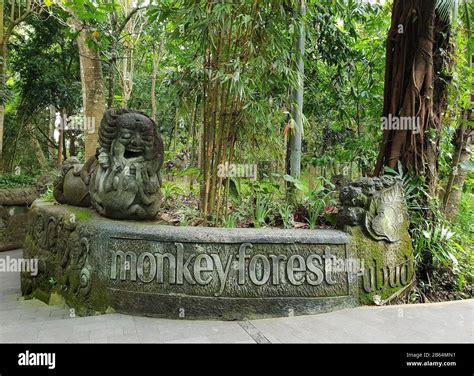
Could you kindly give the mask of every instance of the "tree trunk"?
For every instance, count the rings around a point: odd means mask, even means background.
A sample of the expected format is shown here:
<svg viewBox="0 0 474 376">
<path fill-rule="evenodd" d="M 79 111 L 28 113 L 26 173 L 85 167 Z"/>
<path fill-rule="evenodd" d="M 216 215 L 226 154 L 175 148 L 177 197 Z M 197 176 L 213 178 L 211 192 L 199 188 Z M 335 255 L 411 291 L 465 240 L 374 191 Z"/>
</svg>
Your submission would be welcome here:
<svg viewBox="0 0 474 376">
<path fill-rule="evenodd" d="M 58 144 L 57 165 L 59 167 L 61 167 L 63 163 L 64 159 L 63 160 L 64 139 L 65 130 L 66 122 L 66 114 L 64 109 L 62 109 L 61 112 L 61 117 L 59 131 Z"/>
<path fill-rule="evenodd" d="M 441 84 L 440 73 L 444 68 L 440 53 L 441 49 L 447 50 L 450 27 L 437 18 L 435 10 L 436 0 L 415 0 L 411 1 L 395 0 L 392 13 L 392 23 L 387 40 L 383 119 L 410 119 L 411 129 L 394 129 L 389 126 L 384 129 L 384 134 L 375 171 L 376 176 L 382 174 L 384 166 L 395 168 L 400 161 L 405 170 L 411 170 L 424 177 L 433 197 L 436 193 L 438 174 L 439 139 L 441 131 L 441 115 L 446 105 L 446 85 Z"/>
<path fill-rule="evenodd" d="M 0 67 L 0 93 L 1 97 L 0 104 L 0 172 L 3 171 L 3 146 L 4 128 L 5 110 L 5 106 L 4 99 L 6 95 L 6 68 L 7 50 L 5 45 L 0 44 L 0 48 L 2 52 L 1 56 Z"/>
<path fill-rule="evenodd" d="M 71 131 L 69 135 L 69 154 L 72 158 L 72 156 L 77 156 L 76 145 L 76 133 L 75 135 L 74 131 Z"/>
<path fill-rule="evenodd" d="M 6 44 L 4 40 L 4 0 L 0 0 L 0 49 L 2 52 L 2 59 L 0 62 L 0 96 L 3 98 L 0 101 L 0 172 L 4 171 L 3 170 L 3 144 L 4 124 L 5 108 L 3 99 L 5 95 L 5 82 L 6 64 L 4 50 L 4 45 Z"/>
<path fill-rule="evenodd" d="M 289 161 L 290 173 L 293 178 L 299 179 L 301 172 L 301 148 L 303 124 L 302 120 L 303 112 L 303 96 L 304 74 L 304 60 L 303 60 L 305 44 L 305 37 L 304 22 L 302 19 L 300 22 L 296 45 L 296 53 L 297 75 L 298 78 L 297 87 L 294 91 L 294 105 L 293 116 L 295 129 L 289 134 L 290 154 Z M 298 12 L 299 17 L 304 17 L 306 12 L 305 0 L 300 0 Z"/>
<path fill-rule="evenodd" d="M 152 64 L 153 64 L 152 76 L 151 87 L 151 99 L 152 115 L 152 119 L 156 122 L 157 113 L 156 96 L 156 81 L 158 68 L 157 63 L 157 55 L 155 46 L 153 46 Z"/>
<path fill-rule="evenodd" d="M 114 69 L 116 58 L 114 50 L 113 50 L 112 54 L 112 58 L 109 61 L 109 73 L 107 83 L 108 87 L 107 104 L 107 109 L 111 109 L 113 105 L 114 95 L 114 76 L 115 72 Z"/>
<path fill-rule="evenodd" d="M 35 154 L 36 156 L 41 169 L 43 170 L 47 168 L 47 160 L 42 149 L 41 145 L 38 140 L 37 138 L 33 138 L 32 140 L 34 148 L 35 148 Z"/>
<path fill-rule="evenodd" d="M 155 45 L 153 45 L 153 53 L 152 58 L 153 68 L 152 72 L 151 93 L 152 119 L 156 122 L 157 111 L 156 98 L 156 82 L 158 71 L 160 61 L 162 56 L 162 52 L 164 43 L 164 39 L 162 36 L 160 43 L 158 51 L 156 49 Z"/>
<path fill-rule="evenodd" d="M 121 75 L 122 75 L 122 106 L 127 107 L 130 99 L 133 87 L 133 76 L 134 70 L 133 65 L 134 65 L 132 48 L 128 42 L 124 42 L 124 48 L 125 52 L 122 58 L 122 63 L 123 63 Z"/>
<path fill-rule="evenodd" d="M 81 78 L 84 113 L 85 156 L 85 161 L 95 154 L 98 143 L 98 130 L 105 108 L 106 103 L 104 91 L 104 84 L 101 63 L 98 52 L 95 48 L 90 48 L 86 42 L 90 37 L 89 32 L 85 30 L 81 30 L 78 39 L 78 44 L 80 56 L 80 62 Z M 80 26 L 76 20 L 76 28 L 79 30 Z"/>
<path fill-rule="evenodd" d="M 452 171 L 449 177 L 443 201 L 444 212 L 448 220 L 456 217 L 459 210 L 459 206 L 464 185 L 468 172 L 467 170 L 462 168 L 461 164 L 469 160 L 471 156 L 472 149 L 471 149 L 474 142 L 474 128 L 469 127 L 469 121 L 473 121 L 472 110 L 464 110 L 463 117 L 461 123 L 457 129 L 455 137 L 453 141 L 454 147 Z"/>
<path fill-rule="evenodd" d="M 174 122 L 173 139 L 173 143 L 172 150 L 175 151 L 176 151 L 177 147 L 178 129 L 179 119 L 179 110 L 177 106 L 176 109 Z"/>
<path fill-rule="evenodd" d="M 48 145 L 48 159 L 50 160 L 54 158 L 55 148 L 51 143 L 49 140 L 54 140 L 54 136 L 56 117 L 56 108 L 50 104 L 49 109 L 49 123 L 48 138 L 49 136 Z"/>
</svg>

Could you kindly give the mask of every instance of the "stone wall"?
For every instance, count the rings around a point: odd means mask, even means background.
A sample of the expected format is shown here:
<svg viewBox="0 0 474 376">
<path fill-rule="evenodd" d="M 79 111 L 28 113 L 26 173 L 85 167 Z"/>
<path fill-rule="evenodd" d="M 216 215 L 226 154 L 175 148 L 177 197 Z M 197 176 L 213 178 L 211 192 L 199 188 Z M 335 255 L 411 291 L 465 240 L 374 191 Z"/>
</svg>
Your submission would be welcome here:
<svg viewBox="0 0 474 376">
<path fill-rule="evenodd" d="M 364 304 L 383 304 L 411 285 L 414 274 L 413 256 L 403 195 L 399 181 L 391 178 L 367 179 L 357 181 L 342 189 L 338 223 L 342 230 L 240 229 L 162 226 L 152 222 L 118 221 L 102 217 L 90 209 L 50 204 L 36 200 L 28 214 L 29 228 L 24 247 L 24 257 L 39 259 L 39 274 L 34 276 L 26 272 L 22 273 L 22 291 L 25 296 L 35 296 L 47 302 L 59 295 L 80 314 L 86 315 L 114 311 L 135 314 L 176 318 L 201 318 L 238 319 L 311 314 Z"/>
<path fill-rule="evenodd" d="M 23 241 L 26 233 L 28 205 L 29 205 L 40 196 L 37 187 L 28 187 L 26 188 L 16 188 L 0 189 L 0 252 L 14 249 L 18 249 L 22 247 Z"/>
<path fill-rule="evenodd" d="M 348 244 L 349 236 L 343 232 L 331 230 L 227 229 L 161 226 L 152 223 L 116 221 L 101 217 L 89 209 L 52 205 L 36 200 L 29 214 L 31 229 L 27 236 L 24 249 L 24 258 L 39 258 L 39 273 L 35 278 L 27 273 L 22 273 L 22 291 L 25 296 L 36 296 L 48 302 L 52 293 L 59 293 L 80 314 L 91 314 L 113 310 L 126 313 L 170 317 L 236 319 L 316 313 L 358 305 L 358 290 L 356 274 L 351 271 L 332 271 L 332 260 L 348 261 L 355 258 Z"/>
</svg>

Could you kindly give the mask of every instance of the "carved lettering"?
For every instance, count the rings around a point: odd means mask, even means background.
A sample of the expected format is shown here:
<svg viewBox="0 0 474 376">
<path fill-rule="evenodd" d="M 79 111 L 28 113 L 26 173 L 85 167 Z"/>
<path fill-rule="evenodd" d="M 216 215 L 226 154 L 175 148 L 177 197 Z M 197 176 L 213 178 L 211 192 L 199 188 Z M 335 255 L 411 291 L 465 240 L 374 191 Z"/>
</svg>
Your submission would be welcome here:
<svg viewBox="0 0 474 376">
<path fill-rule="evenodd" d="M 129 272 L 129 279 L 132 281 L 136 281 L 137 273 L 137 257 L 135 253 L 129 251 L 125 253 L 122 251 L 115 251 L 112 257 L 111 279 L 117 279 L 118 272 L 122 281 L 126 279 L 127 270 Z M 126 267 L 129 266 L 129 268 Z"/>
<path fill-rule="evenodd" d="M 240 244 L 236 253 L 226 253 L 225 256 L 219 252 L 209 253 L 201 249 L 197 252 L 192 251 L 192 245 L 177 242 L 166 246 L 152 247 L 161 251 L 157 252 L 144 251 L 139 252 L 115 250 L 111 255 L 110 279 L 121 281 L 140 281 L 147 284 L 152 283 L 171 285 L 194 285 L 205 286 L 212 283 L 216 290 L 213 295 L 218 296 L 224 292 L 228 281 L 232 281 L 234 287 L 228 287 L 231 289 L 248 284 L 256 286 L 276 286 L 280 284 L 288 284 L 292 286 L 300 286 L 304 284 L 312 286 L 340 284 L 343 292 L 348 281 L 348 269 L 344 267 L 346 259 L 339 260 L 331 251 L 331 247 L 325 246 L 324 251 L 320 249 L 302 254 L 295 253 L 291 248 L 291 255 L 279 254 L 281 255 L 258 253 L 252 254 L 254 245 L 250 243 Z M 340 265 L 339 269 L 334 267 L 338 260 Z"/>
<path fill-rule="evenodd" d="M 263 285 L 267 282 L 270 276 L 270 263 L 267 257 L 263 255 L 258 254 L 251 258 L 249 265 L 249 275 L 251 282 L 258 286 Z M 257 273 L 258 269 L 261 273 Z M 256 275 L 260 274 L 260 277 Z"/>
</svg>

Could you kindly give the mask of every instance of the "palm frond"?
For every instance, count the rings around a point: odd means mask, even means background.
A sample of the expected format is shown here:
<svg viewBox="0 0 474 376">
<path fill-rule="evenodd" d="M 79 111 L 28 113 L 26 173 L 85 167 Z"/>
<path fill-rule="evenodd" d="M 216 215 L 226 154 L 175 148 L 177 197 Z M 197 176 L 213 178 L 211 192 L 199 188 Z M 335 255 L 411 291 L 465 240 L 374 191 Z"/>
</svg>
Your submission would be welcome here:
<svg viewBox="0 0 474 376">
<path fill-rule="evenodd" d="M 455 19 L 457 18 L 459 6 L 461 2 L 465 1 L 463 0 L 437 0 L 436 8 L 438 15 L 443 22 L 450 23 L 451 21 L 451 16 Z"/>
</svg>

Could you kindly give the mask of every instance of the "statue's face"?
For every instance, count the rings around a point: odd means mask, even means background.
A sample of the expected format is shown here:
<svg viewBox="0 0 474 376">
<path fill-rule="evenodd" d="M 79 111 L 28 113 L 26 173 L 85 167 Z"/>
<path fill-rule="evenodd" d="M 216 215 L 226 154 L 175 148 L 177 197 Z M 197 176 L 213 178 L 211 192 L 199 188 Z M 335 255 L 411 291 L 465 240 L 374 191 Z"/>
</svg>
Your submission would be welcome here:
<svg viewBox="0 0 474 376">
<path fill-rule="evenodd" d="M 153 122 L 148 118 L 140 114 L 124 114 L 117 119 L 120 125 L 120 130 L 118 136 L 118 142 L 125 146 L 124 158 L 129 159 L 143 157 L 146 159 L 145 156 L 147 150 L 153 147 Z"/>
</svg>

